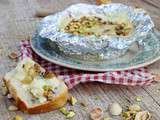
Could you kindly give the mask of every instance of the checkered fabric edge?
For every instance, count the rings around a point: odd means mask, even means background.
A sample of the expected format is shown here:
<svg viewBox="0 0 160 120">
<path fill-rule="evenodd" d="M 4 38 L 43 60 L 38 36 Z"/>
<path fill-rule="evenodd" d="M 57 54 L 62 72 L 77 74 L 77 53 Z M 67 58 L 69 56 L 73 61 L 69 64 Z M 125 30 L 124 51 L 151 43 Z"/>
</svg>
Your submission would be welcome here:
<svg viewBox="0 0 160 120">
<path fill-rule="evenodd" d="M 95 81 L 110 84 L 122 85 L 131 86 L 138 86 L 149 85 L 154 81 L 153 76 L 151 73 L 149 73 L 146 67 L 136 69 L 132 70 L 119 71 L 111 72 L 89 72 L 82 71 L 68 68 L 63 67 L 52 63 L 45 60 L 36 54 L 31 48 L 30 42 L 27 40 L 23 40 L 20 42 L 21 58 L 19 59 L 23 60 L 26 57 L 32 58 L 33 60 L 37 62 L 43 67 L 47 70 L 52 71 L 56 74 L 59 79 L 63 79 L 68 87 L 70 89 L 77 85 L 77 84 L 87 82 L 93 82 Z"/>
</svg>

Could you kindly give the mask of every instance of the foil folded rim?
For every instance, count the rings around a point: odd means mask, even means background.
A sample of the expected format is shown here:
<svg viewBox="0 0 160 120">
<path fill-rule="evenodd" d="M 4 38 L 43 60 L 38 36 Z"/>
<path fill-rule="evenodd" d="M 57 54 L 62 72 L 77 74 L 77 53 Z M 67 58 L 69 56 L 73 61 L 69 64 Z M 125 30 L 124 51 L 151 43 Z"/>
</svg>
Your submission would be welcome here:
<svg viewBox="0 0 160 120">
<path fill-rule="evenodd" d="M 83 56 L 83 59 L 87 58 L 88 59 L 92 58 L 92 57 L 89 56 L 97 56 L 93 58 L 104 59 L 109 59 L 121 56 L 121 55 L 125 54 L 125 52 L 134 42 L 138 42 L 141 41 L 141 42 L 147 37 L 148 33 L 152 31 L 154 27 L 154 24 L 151 18 L 147 13 L 145 10 L 141 9 L 133 8 L 133 7 L 118 3 L 112 3 L 110 4 L 97 6 L 97 5 L 84 4 L 80 3 L 80 4 L 71 5 L 71 6 L 67 8 L 63 11 L 50 16 L 45 17 L 41 22 L 37 30 L 38 33 L 41 37 L 50 39 L 52 43 L 57 44 L 60 50 L 69 55 L 76 55 Z M 100 36 L 102 37 L 98 38 L 95 36 L 80 36 L 67 33 L 61 31 L 60 29 L 60 25 L 62 20 L 66 20 L 68 16 L 75 18 L 86 15 L 93 15 L 97 16 L 102 15 L 111 16 L 111 18 L 117 17 L 116 15 L 120 14 L 122 13 L 126 14 L 130 21 L 134 24 L 135 28 L 134 32 L 131 36 L 127 37 L 111 36 Z"/>
</svg>

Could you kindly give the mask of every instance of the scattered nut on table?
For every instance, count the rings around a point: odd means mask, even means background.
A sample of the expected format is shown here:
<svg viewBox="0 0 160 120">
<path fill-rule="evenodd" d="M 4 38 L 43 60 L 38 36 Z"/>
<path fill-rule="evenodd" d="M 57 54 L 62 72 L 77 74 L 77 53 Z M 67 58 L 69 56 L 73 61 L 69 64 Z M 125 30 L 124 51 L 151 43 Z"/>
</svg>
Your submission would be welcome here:
<svg viewBox="0 0 160 120">
<path fill-rule="evenodd" d="M 0 56 L 3 50 L 0 46 Z"/>
<path fill-rule="evenodd" d="M 112 2 L 112 0 L 96 0 L 96 2 L 98 5 L 103 4 L 107 4 Z"/>
<path fill-rule="evenodd" d="M 102 119 L 104 120 L 111 120 L 107 117 L 106 117 L 104 118 Z"/>
<path fill-rule="evenodd" d="M 5 96 L 8 94 L 8 90 L 6 86 L 2 86 L 2 95 Z"/>
<path fill-rule="evenodd" d="M 65 115 L 69 114 L 68 113 L 67 109 L 64 107 L 63 106 L 60 110 L 61 113 Z"/>
<path fill-rule="evenodd" d="M 151 114 L 147 111 L 141 111 L 141 109 L 139 105 L 134 104 L 130 106 L 129 106 L 127 111 L 126 111 L 122 113 L 123 120 L 151 120 Z"/>
<path fill-rule="evenodd" d="M 128 107 L 130 108 L 127 108 L 131 111 L 140 111 L 141 109 L 141 107 L 139 105 L 135 104 L 132 105 Z"/>
<path fill-rule="evenodd" d="M 72 106 L 76 104 L 77 103 L 77 99 L 73 96 L 70 96 L 69 101 Z"/>
<path fill-rule="evenodd" d="M 80 101 L 80 105 L 84 106 L 82 107 L 87 107 L 88 105 L 88 103 L 86 99 L 82 99 L 84 100 Z"/>
<path fill-rule="evenodd" d="M 21 115 L 16 115 L 13 120 L 23 120 L 23 117 L 19 116 Z"/>
<path fill-rule="evenodd" d="M 8 108 L 9 111 L 17 111 L 19 109 L 14 105 L 10 105 Z"/>
<path fill-rule="evenodd" d="M 10 99 L 14 98 L 13 97 L 11 94 L 7 94 L 7 98 Z"/>
<path fill-rule="evenodd" d="M 72 118 L 75 116 L 75 112 L 73 111 L 69 111 L 67 115 L 66 116 L 67 119 Z"/>
<path fill-rule="evenodd" d="M 39 9 L 37 10 L 36 11 L 35 16 L 38 17 L 45 17 L 49 15 L 53 14 L 53 11 L 49 9 Z"/>
<path fill-rule="evenodd" d="M 122 108 L 119 103 L 115 103 L 117 102 L 113 103 L 112 103 L 109 108 L 110 113 L 113 115 L 117 116 L 121 114 L 122 112 Z"/>
<path fill-rule="evenodd" d="M 136 115 L 134 120 L 151 120 L 151 114 L 147 111 L 141 111 L 143 112 L 138 112 Z"/>
<path fill-rule="evenodd" d="M 141 102 L 142 101 L 142 97 L 141 96 L 137 96 L 136 99 L 137 102 Z"/>
<path fill-rule="evenodd" d="M 18 54 L 16 52 L 12 52 L 7 56 L 11 59 L 13 59 L 13 60 L 18 58 Z"/>
<path fill-rule="evenodd" d="M 69 110 L 69 111 L 64 107 L 63 106 L 60 110 L 60 112 L 64 115 L 66 115 L 64 116 L 68 119 L 72 118 L 76 115 L 74 111 L 73 110 Z"/>
<path fill-rule="evenodd" d="M 99 107 L 97 107 L 93 109 L 92 110 L 90 113 L 90 118 L 93 120 L 101 120 L 103 117 L 103 110 Z"/>
</svg>

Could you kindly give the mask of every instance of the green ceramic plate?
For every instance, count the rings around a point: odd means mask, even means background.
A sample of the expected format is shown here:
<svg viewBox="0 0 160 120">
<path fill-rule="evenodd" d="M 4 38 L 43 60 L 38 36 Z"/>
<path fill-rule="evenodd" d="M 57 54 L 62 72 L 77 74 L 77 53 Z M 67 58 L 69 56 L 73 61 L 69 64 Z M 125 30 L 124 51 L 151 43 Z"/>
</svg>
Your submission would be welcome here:
<svg viewBox="0 0 160 120">
<path fill-rule="evenodd" d="M 57 46 L 51 47 L 48 39 L 41 38 L 40 36 L 36 35 L 35 36 L 31 41 L 31 45 L 33 50 L 40 56 L 45 59 L 53 63 L 70 68 L 88 71 L 97 71 L 101 72 L 105 71 L 109 71 L 126 70 L 133 69 L 149 65 L 156 61 L 160 59 L 160 34 L 157 32 L 153 32 L 155 33 L 151 33 L 144 43 L 145 43 L 144 47 L 138 47 L 137 44 L 132 45 L 125 55 L 115 59 L 99 61 L 92 61 L 94 60 L 88 61 L 80 60 L 73 56 L 71 57 L 65 55 L 58 51 L 58 50 Z"/>
</svg>

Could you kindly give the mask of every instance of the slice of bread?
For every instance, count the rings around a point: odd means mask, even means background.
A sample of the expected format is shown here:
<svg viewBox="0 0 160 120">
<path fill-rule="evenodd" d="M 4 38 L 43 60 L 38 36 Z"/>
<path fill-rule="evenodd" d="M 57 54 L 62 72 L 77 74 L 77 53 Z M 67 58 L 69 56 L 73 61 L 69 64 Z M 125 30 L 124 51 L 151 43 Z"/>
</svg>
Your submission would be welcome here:
<svg viewBox="0 0 160 120">
<path fill-rule="evenodd" d="M 16 68 L 6 74 L 4 78 L 7 87 L 11 95 L 12 95 L 16 102 L 17 107 L 21 110 L 28 113 L 33 114 L 51 111 L 61 107 L 64 106 L 67 101 L 68 95 L 68 89 L 64 82 L 61 80 L 57 79 L 57 77 L 53 73 L 45 71 L 41 66 L 29 58 L 27 58 L 18 63 L 18 64 Z"/>
</svg>

